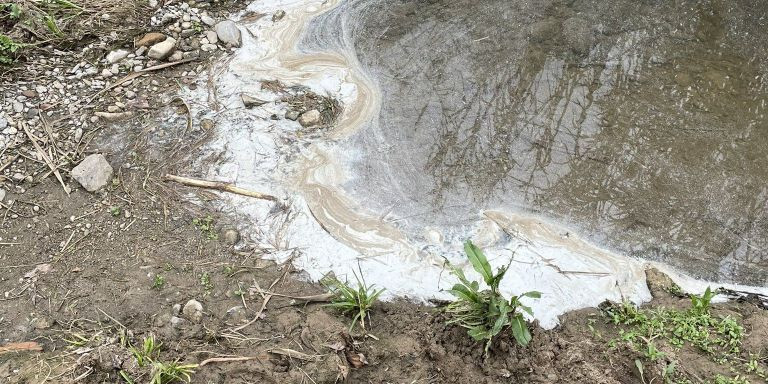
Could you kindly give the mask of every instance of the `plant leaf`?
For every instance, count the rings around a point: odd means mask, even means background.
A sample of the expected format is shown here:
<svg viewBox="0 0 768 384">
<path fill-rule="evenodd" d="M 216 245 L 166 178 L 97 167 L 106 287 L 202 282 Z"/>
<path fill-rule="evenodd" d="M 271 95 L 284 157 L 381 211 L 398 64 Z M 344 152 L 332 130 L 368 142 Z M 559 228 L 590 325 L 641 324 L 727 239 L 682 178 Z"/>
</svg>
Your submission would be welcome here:
<svg viewBox="0 0 768 384">
<path fill-rule="evenodd" d="M 491 267 L 482 251 L 469 240 L 465 242 L 464 248 L 468 258 L 476 271 L 481 274 L 486 284 L 491 285 L 493 281 L 493 275 Z"/>
<path fill-rule="evenodd" d="M 521 315 L 518 314 L 511 319 L 511 327 L 513 335 L 518 343 L 522 346 L 527 346 L 531 339 L 532 338 L 525 322 Z"/>
<path fill-rule="evenodd" d="M 531 291 L 524 293 L 520 296 L 524 296 L 537 299 L 541 298 L 541 293 L 537 291 Z"/>
</svg>

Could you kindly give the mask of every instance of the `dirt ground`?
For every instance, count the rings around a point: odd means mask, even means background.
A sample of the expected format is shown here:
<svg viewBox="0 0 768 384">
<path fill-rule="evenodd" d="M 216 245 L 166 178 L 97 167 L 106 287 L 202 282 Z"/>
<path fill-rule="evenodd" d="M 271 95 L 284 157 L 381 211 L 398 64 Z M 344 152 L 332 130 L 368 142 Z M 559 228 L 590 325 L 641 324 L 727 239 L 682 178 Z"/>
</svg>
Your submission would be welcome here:
<svg viewBox="0 0 768 384">
<path fill-rule="evenodd" d="M 745 330 L 740 350 L 726 363 L 687 345 L 680 348 L 662 345 L 663 357 L 650 359 L 645 351 L 629 346 L 620 339 L 629 326 L 615 324 L 598 308 L 568 313 L 561 318 L 561 326 L 547 331 L 531 323 L 532 343 L 520 348 L 509 335 L 499 338 L 485 359 L 482 344 L 472 340 L 462 328 L 447 325 L 439 308 L 402 300 L 376 303 L 367 333 L 356 327 L 348 334 L 351 319 L 324 305 L 296 298 L 326 293 L 320 284 L 308 282 L 302 271 L 267 260 L 266 253 L 241 239 L 233 228 L 237 218 L 224 216 L 211 207 L 217 195 L 205 190 L 178 186 L 164 181 L 162 175 L 183 169 L 214 126 L 185 131 L 184 141 L 159 140 L 151 125 L 168 109 L 148 108 L 127 124 L 115 125 L 104 122 L 88 133 L 79 154 L 106 153 L 115 171 L 111 185 L 94 194 L 77 187 L 68 196 L 56 178 L 0 179 L 7 192 L 0 214 L 0 383 L 149 383 L 152 367 L 141 367 L 128 349 L 152 335 L 160 347 L 155 361 L 199 364 L 189 376 L 193 383 L 647 383 L 758 383 L 767 381 L 756 373 L 768 368 L 768 312 L 748 300 L 713 305 L 712 316 L 731 315 Z M 649 273 L 654 300 L 645 308 L 689 308 L 691 299 L 674 295 L 674 287 L 662 274 Z M 202 59 L 145 75 L 137 84 L 162 84 L 168 96 L 184 85 L 183 73 L 206 63 Z M 149 32 L 145 14 L 123 19 L 125 31 Z M 10 87 L 23 75 L 25 64 L 23 60 L 2 79 Z M 181 105 L 174 120 L 181 131 L 187 125 Z M 219 12 L 238 9 L 242 3 L 212 5 Z M 662 377 L 672 361 L 679 365 L 673 377 Z M 32 343 L 14 351 L 3 351 L 3 347 Z M 757 369 L 740 368 L 747 361 L 754 361 Z M 65 181 L 72 187 L 79 186 L 64 172 Z"/>
</svg>

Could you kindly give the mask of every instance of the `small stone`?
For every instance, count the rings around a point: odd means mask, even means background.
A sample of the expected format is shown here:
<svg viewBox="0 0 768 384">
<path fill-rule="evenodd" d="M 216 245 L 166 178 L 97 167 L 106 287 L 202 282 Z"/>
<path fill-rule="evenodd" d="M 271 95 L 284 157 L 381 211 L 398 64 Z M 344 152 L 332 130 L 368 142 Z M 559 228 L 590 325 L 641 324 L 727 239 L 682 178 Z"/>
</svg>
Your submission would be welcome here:
<svg viewBox="0 0 768 384">
<path fill-rule="evenodd" d="M 243 323 L 247 321 L 247 312 L 243 306 L 236 306 L 227 310 L 226 314 L 232 324 L 239 324 Z"/>
<path fill-rule="evenodd" d="M 35 108 L 30 108 L 27 112 L 27 117 L 30 119 L 35 117 L 38 116 L 39 112 L 39 110 Z"/>
<path fill-rule="evenodd" d="M 302 126 L 307 127 L 313 126 L 319 124 L 321 120 L 321 115 L 319 111 L 315 109 L 302 113 L 298 120 Z"/>
<path fill-rule="evenodd" d="M 180 51 L 175 51 L 169 58 L 168 56 L 168 61 L 171 62 L 175 62 L 180 61 L 184 58 L 183 57 L 184 52 Z"/>
<path fill-rule="evenodd" d="M 173 328 L 178 328 L 182 326 L 183 326 L 186 321 L 185 320 L 181 318 L 176 316 L 172 316 L 170 319 L 170 323 Z"/>
<path fill-rule="evenodd" d="M 174 304 L 172 308 L 172 314 L 175 316 L 180 316 L 182 307 L 181 304 L 176 303 L 178 304 Z"/>
<path fill-rule="evenodd" d="M 188 38 L 196 34 L 196 31 L 191 29 L 184 29 L 186 30 L 182 30 L 181 34 L 180 34 L 182 38 Z"/>
<path fill-rule="evenodd" d="M 184 306 L 182 310 L 184 317 L 188 319 L 194 323 L 198 323 L 202 320 L 203 314 L 203 307 L 201 303 L 191 298 Z"/>
<path fill-rule="evenodd" d="M 32 98 L 37 96 L 37 92 L 34 90 L 24 90 L 23 92 L 22 90 L 22 95 L 26 96 L 24 97 Z"/>
<path fill-rule="evenodd" d="M 4 189 L 0 188 L 0 202 L 2 202 L 5 198 L 7 193 L 6 192 Z"/>
<path fill-rule="evenodd" d="M 154 45 L 163 41 L 167 38 L 164 34 L 156 32 L 151 32 L 146 34 L 141 38 L 137 40 L 134 40 L 134 47 L 148 47 Z"/>
<path fill-rule="evenodd" d="M 136 93 L 134 91 L 128 90 L 125 93 L 125 97 L 128 99 L 132 99 L 136 97 Z"/>
<path fill-rule="evenodd" d="M 240 240 L 240 232 L 235 229 L 225 229 L 222 235 L 222 241 L 226 244 L 232 246 L 232 245 L 236 245 Z"/>
<path fill-rule="evenodd" d="M 225 20 L 216 24 L 215 28 L 214 28 L 219 40 L 223 43 L 230 46 L 235 47 L 240 47 L 242 43 L 242 36 L 240 31 L 236 24 L 231 20 Z"/>
<path fill-rule="evenodd" d="M 214 121 L 210 119 L 202 119 L 200 122 L 200 126 L 203 130 L 207 131 L 211 130 L 214 126 Z"/>
<path fill-rule="evenodd" d="M 247 94 L 241 94 L 241 98 L 246 108 L 250 108 L 263 105 L 267 103 L 267 101 L 251 96 Z"/>
<path fill-rule="evenodd" d="M 115 113 L 119 111 L 120 109 L 115 105 L 111 105 L 107 107 L 108 112 L 113 113 Z"/>
<path fill-rule="evenodd" d="M 217 46 L 213 44 L 204 44 L 201 46 L 201 50 L 205 52 L 209 52 L 214 51 L 217 49 Z"/>
<path fill-rule="evenodd" d="M 4 116 L 0 116 L 0 130 L 4 129 L 8 126 L 8 122 L 6 118 Z"/>
<path fill-rule="evenodd" d="M 162 60 L 171 55 L 171 54 L 175 48 L 176 40 L 169 37 L 163 41 L 152 46 L 149 50 L 147 54 L 150 58 L 158 60 Z"/>
<path fill-rule="evenodd" d="M 94 192 L 107 185 L 111 178 L 113 173 L 113 169 L 102 154 L 92 154 L 87 157 L 71 171 L 71 176 L 89 192 Z"/>
<path fill-rule="evenodd" d="M 299 118 L 299 112 L 294 110 L 290 110 L 285 113 L 285 118 L 290 120 L 295 121 Z"/>
<path fill-rule="evenodd" d="M 283 10 L 278 10 L 273 14 L 272 19 L 273 22 L 276 22 L 284 18 L 286 14 L 287 13 Z"/>
<path fill-rule="evenodd" d="M 113 64 L 117 63 L 125 58 L 130 54 L 127 50 L 120 49 L 111 52 L 107 54 L 106 59 L 108 63 Z"/>
<path fill-rule="evenodd" d="M 212 31 L 206 31 L 206 38 L 210 44 L 216 44 L 218 41 L 218 37 L 216 32 Z"/>
<path fill-rule="evenodd" d="M 108 69 L 106 68 L 102 70 L 101 75 L 102 77 L 107 78 L 113 76 L 113 73 Z"/>
<path fill-rule="evenodd" d="M 133 116 L 133 111 L 127 111 L 125 112 L 119 112 L 115 113 L 105 112 L 95 112 L 94 115 L 95 117 L 102 118 L 108 121 L 113 122 L 121 120 Z"/>
<path fill-rule="evenodd" d="M 24 106 L 21 102 L 15 101 L 13 103 L 13 108 L 14 112 L 19 113 L 23 112 L 24 108 Z"/>
<path fill-rule="evenodd" d="M 141 57 L 142 56 L 146 53 L 147 49 L 147 47 L 145 46 L 141 46 L 143 47 L 140 47 L 134 52 L 137 57 Z"/>
<path fill-rule="evenodd" d="M 84 132 L 82 128 L 77 128 L 74 133 L 73 137 L 75 142 L 79 142 L 81 139 Z"/>
<path fill-rule="evenodd" d="M 205 25 L 209 26 L 213 26 L 215 25 L 215 21 L 213 18 L 206 14 L 201 16 L 200 19 Z"/>
</svg>

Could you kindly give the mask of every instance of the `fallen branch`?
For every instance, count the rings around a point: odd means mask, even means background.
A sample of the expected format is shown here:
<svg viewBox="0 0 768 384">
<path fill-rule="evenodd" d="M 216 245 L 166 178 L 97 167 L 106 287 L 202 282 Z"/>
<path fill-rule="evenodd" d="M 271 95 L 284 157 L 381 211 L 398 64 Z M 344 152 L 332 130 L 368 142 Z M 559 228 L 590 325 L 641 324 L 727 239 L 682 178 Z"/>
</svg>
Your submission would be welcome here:
<svg viewBox="0 0 768 384">
<path fill-rule="evenodd" d="M 0 347 L 0 355 L 5 353 L 27 351 L 42 351 L 42 347 L 36 342 L 20 342 L 18 343 L 11 343 Z"/>
<path fill-rule="evenodd" d="M 203 180 L 184 177 L 168 174 L 163 177 L 167 180 L 173 181 L 184 185 L 205 188 L 227 192 L 269 201 L 278 202 L 278 199 L 274 196 L 244 189 L 228 183 Z"/>
</svg>

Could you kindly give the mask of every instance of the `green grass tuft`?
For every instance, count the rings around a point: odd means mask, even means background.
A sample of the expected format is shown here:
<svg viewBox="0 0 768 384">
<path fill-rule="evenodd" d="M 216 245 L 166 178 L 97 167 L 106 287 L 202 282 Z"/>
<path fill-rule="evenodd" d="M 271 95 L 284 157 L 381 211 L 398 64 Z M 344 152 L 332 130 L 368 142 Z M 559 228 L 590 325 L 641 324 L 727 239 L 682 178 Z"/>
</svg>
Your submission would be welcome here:
<svg viewBox="0 0 768 384">
<path fill-rule="evenodd" d="M 525 346 L 531 341 L 531 335 L 521 310 L 533 316 L 532 308 L 524 305 L 520 302 L 521 297 L 540 298 L 540 293 L 535 291 L 526 292 L 519 296 L 513 296 L 507 300 L 499 291 L 499 286 L 509 266 L 500 267 L 495 274 L 482 251 L 471 242 L 467 241 L 464 248 L 468 259 L 475 270 L 483 277 L 483 281 L 490 289 L 480 290 L 480 282 L 468 280 L 463 271 L 447 262 L 452 274 L 459 279 L 459 283 L 455 284 L 449 291 L 456 299 L 445 307 L 444 311 L 448 316 L 448 324 L 456 324 L 468 329 L 468 334 L 477 341 L 485 340 L 485 355 L 487 356 L 493 341 L 499 334 L 511 330 L 512 335 L 521 346 Z"/>
<path fill-rule="evenodd" d="M 326 277 L 320 281 L 334 295 L 327 307 L 332 307 L 340 310 L 345 314 L 355 314 L 350 327 L 350 332 L 358 322 L 363 330 L 366 330 L 366 318 L 370 317 L 369 313 L 375 301 L 385 290 L 383 289 L 376 290 L 373 285 L 369 286 L 366 283 L 360 270 L 360 276 L 354 274 L 357 281 L 357 289 L 350 286 L 347 282 L 343 282 L 333 277 Z"/>
</svg>

